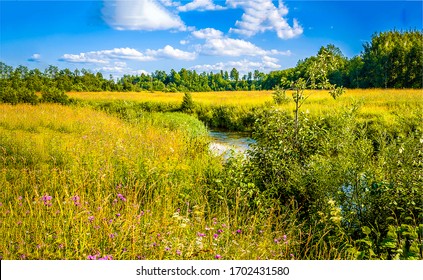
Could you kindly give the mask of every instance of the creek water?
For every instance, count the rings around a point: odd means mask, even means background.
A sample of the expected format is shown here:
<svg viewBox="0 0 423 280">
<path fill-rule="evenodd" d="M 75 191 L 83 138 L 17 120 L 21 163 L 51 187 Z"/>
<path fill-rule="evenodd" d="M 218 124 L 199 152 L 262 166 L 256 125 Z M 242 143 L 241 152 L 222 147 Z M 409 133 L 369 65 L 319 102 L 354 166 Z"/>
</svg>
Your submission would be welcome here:
<svg viewBox="0 0 423 280">
<path fill-rule="evenodd" d="M 209 132 L 211 140 L 209 147 L 212 152 L 217 155 L 222 155 L 227 159 L 232 153 L 239 154 L 239 153 L 244 154 L 250 149 L 250 145 L 256 142 L 251 138 L 249 133 L 237 132 L 219 131 L 213 130 Z"/>
</svg>

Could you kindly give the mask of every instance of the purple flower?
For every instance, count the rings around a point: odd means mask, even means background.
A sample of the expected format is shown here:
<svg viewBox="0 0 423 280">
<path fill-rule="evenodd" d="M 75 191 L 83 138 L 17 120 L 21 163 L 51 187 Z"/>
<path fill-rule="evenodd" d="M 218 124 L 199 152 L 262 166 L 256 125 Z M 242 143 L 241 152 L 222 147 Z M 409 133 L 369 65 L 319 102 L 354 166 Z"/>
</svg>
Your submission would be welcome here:
<svg viewBox="0 0 423 280">
<path fill-rule="evenodd" d="M 121 194 L 120 193 L 117 195 L 120 200 L 124 202 L 126 202 L 126 198 Z"/>
<path fill-rule="evenodd" d="M 219 234 L 223 232 L 223 230 L 222 229 L 218 229 L 217 231 Z"/>
<path fill-rule="evenodd" d="M 274 241 L 275 243 L 279 243 L 281 241 L 279 239 L 275 238 Z"/>
<path fill-rule="evenodd" d="M 20 196 L 19 195 L 18 200 L 22 200 L 23 198 L 24 197 Z"/>
<path fill-rule="evenodd" d="M 170 249 L 171 248 L 167 247 L 166 246 L 165 251 L 169 251 Z"/>
<path fill-rule="evenodd" d="M 113 234 L 113 233 L 108 236 L 113 239 L 114 238 L 116 237 L 116 234 Z"/>
<path fill-rule="evenodd" d="M 49 202 L 52 200 L 52 197 L 48 195 L 44 195 L 42 198 L 43 202 L 45 206 L 50 206 L 53 205 Z"/>
<path fill-rule="evenodd" d="M 121 215 L 122 214 L 118 213 L 117 212 L 116 217 L 120 217 Z"/>
<path fill-rule="evenodd" d="M 282 237 L 285 242 L 287 240 L 287 236 L 286 235 L 282 235 L 284 236 Z"/>
<path fill-rule="evenodd" d="M 88 218 L 89 222 L 92 222 L 94 220 L 94 216 L 89 216 Z"/>
<path fill-rule="evenodd" d="M 179 257 L 181 255 L 181 251 L 180 250 L 176 250 L 176 253 Z"/>
<path fill-rule="evenodd" d="M 48 195 L 44 195 L 42 198 L 42 199 L 44 202 L 49 201 L 53 198 L 52 197 Z"/>
<path fill-rule="evenodd" d="M 107 255 L 105 256 L 104 256 L 98 259 L 99 260 L 113 260 L 113 257 L 111 255 Z"/>
<path fill-rule="evenodd" d="M 217 239 L 219 235 L 218 234 L 214 234 L 213 237 L 215 239 Z"/>
<path fill-rule="evenodd" d="M 241 229 L 240 229 L 236 230 L 237 235 L 238 234 L 241 234 L 242 230 L 241 232 Z"/>
<path fill-rule="evenodd" d="M 80 197 L 76 195 L 77 196 L 73 196 L 72 198 L 72 202 L 73 201 L 75 206 L 79 206 L 80 204 Z"/>
<path fill-rule="evenodd" d="M 197 236 L 201 237 L 205 237 L 206 235 L 206 234 L 198 232 L 197 235 Z"/>
<path fill-rule="evenodd" d="M 215 259 L 221 259 L 221 255 L 217 254 L 216 256 L 215 254 Z"/>
</svg>

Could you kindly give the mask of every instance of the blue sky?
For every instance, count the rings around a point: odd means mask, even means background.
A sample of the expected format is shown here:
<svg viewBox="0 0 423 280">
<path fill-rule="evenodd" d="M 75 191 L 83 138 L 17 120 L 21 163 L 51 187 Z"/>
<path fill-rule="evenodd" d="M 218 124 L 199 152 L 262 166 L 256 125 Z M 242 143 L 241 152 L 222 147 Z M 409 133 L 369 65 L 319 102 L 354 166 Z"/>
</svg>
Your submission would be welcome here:
<svg viewBox="0 0 423 280">
<path fill-rule="evenodd" d="M 43 69 L 50 65 L 71 69 L 84 68 L 118 77 L 123 75 L 174 69 L 178 71 L 182 68 L 208 72 L 236 68 L 243 73 L 257 69 L 264 72 L 294 67 L 299 60 L 316 54 L 321 45 L 333 44 L 341 49 L 345 56 L 352 57 L 361 53 L 363 43 L 370 41 L 373 33 L 395 29 L 400 30 L 422 29 L 422 1 L 319 1 L 223 0 L 121 0 L 27 1 L 0 0 L 0 60 L 15 67 L 19 65 Z"/>
</svg>

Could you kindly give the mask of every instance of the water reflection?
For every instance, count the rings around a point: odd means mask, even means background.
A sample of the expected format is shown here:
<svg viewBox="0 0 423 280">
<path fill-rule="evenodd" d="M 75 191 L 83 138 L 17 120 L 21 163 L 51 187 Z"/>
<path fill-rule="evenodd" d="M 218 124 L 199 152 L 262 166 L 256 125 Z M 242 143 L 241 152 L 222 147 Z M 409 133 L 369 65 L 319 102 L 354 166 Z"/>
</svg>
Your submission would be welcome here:
<svg viewBox="0 0 423 280">
<path fill-rule="evenodd" d="M 209 135 L 211 139 L 211 142 L 209 146 L 210 150 L 217 155 L 224 155 L 225 158 L 229 157 L 233 153 L 244 153 L 250 149 L 251 144 L 256 142 L 251 138 L 249 133 L 238 132 L 216 131 L 210 131 Z"/>
</svg>

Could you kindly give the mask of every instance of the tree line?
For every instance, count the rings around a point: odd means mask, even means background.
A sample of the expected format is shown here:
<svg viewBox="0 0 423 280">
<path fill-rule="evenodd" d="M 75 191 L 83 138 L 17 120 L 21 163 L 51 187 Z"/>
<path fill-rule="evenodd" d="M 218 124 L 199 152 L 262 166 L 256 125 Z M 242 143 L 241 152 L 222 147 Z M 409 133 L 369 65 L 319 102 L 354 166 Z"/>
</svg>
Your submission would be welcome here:
<svg viewBox="0 0 423 280">
<path fill-rule="evenodd" d="M 146 91 L 185 92 L 251 90 L 271 90 L 278 86 L 285 86 L 293 83 L 301 78 L 307 81 L 312 80 L 310 68 L 321 67 L 318 61 L 318 57 L 325 56 L 329 83 L 339 87 L 354 88 L 423 88 L 423 32 L 415 30 L 407 31 L 400 31 L 394 30 L 374 34 L 369 42 L 363 44 L 363 51 L 358 55 L 350 59 L 344 56 L 339 48 L 331 44 L 321 47 L 316 55 L 299 61 L 295 67 L 283 70 L 266 73 L 256 70 L 243 75 L 235 68 L 230 71 L 208 72 L 197 73 L 197 71 L 183 68 L 178 72 L 173 69 L 169 72 L 158 70 L 150 74 L 126 75 L 115 80 L 111 75 L 106 79 L 101 72 L 94 73 L 86 69 L 78 70 L 60 69 L 56 66 L 51 65 L 43 71 L 36 69 L 29 69 L 25 66 L 11 67 L 0 61 L 0 101 L 9 102 L 20 98 L 25 102 L 31 103 L 35 92 L 46 93 L 47 99 L 53 88 L 59 92 L 80 91 Z"/>
</svg>

